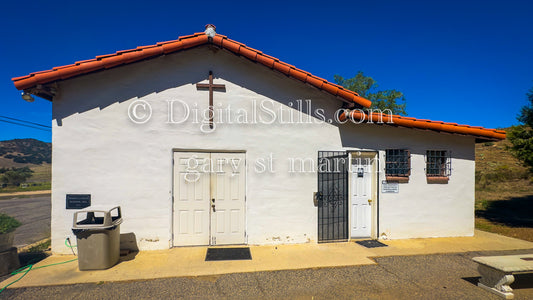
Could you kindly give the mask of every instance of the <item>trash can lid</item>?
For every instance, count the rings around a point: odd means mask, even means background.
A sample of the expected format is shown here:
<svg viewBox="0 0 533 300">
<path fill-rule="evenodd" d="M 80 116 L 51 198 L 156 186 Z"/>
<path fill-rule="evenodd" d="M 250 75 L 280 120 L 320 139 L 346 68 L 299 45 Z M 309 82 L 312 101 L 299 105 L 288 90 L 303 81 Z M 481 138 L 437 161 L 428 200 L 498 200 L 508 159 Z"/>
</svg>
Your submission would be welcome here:
<svg viewBox="0 0 533 300">
<path fill-rule="evenodd" d="M 85 211 L 102 211 L 109 212 L 115 209 L 120 209 L 120 206 L 116 205 L 106 205 L 98 204 L 96 205 L 92 205 L 82 210 L 80 210 L 80 212 Z"/>
<path fill-rule="evenodd" d="M 102 229 L 111 228 L 116 226 L 122 223 L 121 211 L 120 206 L 115 206 L 110 209 L 110 206 L 92 206 L 87 209 L 80 211 L 75 212 L 73 218 L 73 229 Z M 79 218 L 80 216 L 85 219 L 81 220 Z"/>
</svg>

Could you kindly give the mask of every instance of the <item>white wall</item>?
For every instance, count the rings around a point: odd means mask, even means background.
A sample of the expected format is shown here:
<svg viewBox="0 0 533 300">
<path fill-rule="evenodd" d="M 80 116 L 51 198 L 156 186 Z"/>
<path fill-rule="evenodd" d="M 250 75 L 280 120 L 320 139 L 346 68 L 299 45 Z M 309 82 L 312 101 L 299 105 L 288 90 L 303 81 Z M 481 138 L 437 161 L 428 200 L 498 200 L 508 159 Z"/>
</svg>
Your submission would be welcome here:
<svg viewBox="0 0 533 300">
<path fill-rule="evenodd" d="M 167 100 L 184 100 L 192 106 L 197 102 L 200 109 L 206 109 L 208 104 L 208 91 L 197 91 L 195 84 L 206 80 L 209 69 L 215 73 L 215 83 L 226 85 L 226 92 L 214 92 L 215 107 L 245 108 L 248 112 L 252 111 L 252 100 L 260 101 L 271 99 L 278 101 L 287 109 L 289 102 L 301 99 L 313 99 L 312 105 L 336 110 L 342 103 L 326 94 L 224 51 L 214 53 L 204 47 L 66 81 L 60 84 L 60 95 L 53 101 L 53 141 L 52 248 L 55 253 L 69 253 L 63 242 L 71 233 L 73 210 L 65 210 L 65 195 L 73 193 L 90 193 L 94 205 L 121 205 L 124 217 L 121 233 L 134 232 L 140 249 L 163 249 L 171 246 L 172 170 L 172 149 L 200 150 L 245 150 L 247 162 L 246 214 L 248 242 L 252 244 L 279 243 L 299 243 L 317 240 L 317 213 L 311 197 L 316 188 L 316 174 L 288 174 L 288 161 L 290 157 L 316 159 L 318 149 L 340 148 L 340 135 L 337 127 L 315 124 L 270 125 L 260 124 L 224 124 L 211 133 L 202 133 L 199 128 L 200 124 L 167 124 Z M 152 119 L 145 124 L 135 124 L 128 119 L 128 106 L 137 99 L 145 100 L 153 107 Z M 254 170 L 256 161 L 261 158 L 268 158 L 272 152 L 274 159 L 274 173 L 259 173 Z"/>
<path fill-rule="evenodd" d="M 380 169 L 379 178 L 380 183 L 385 180 L 385 149 L 391 148 L 402 149 L 409 149 L 411 153 L 411 175 L 408 183 L 400 183 L 399 193 L 382 193 L 380 186 L 379 197 L 379 230 L 378 235 L 385 233 L 387 237 L 392 239 L 455 236 L 472 236 L 474 232 L 475 155 L 474 138 L 470 137 L 379 125 L 363 124 L 342 127 L 343 146 L 348 147 L 359 147 L 363 149 L 370 149 L 379 150 L 380 158 L 379 165 Z M 451 161 L 452 173 L 447 184 L 428 184 L 425 175 L 425 160 L 426 150 L 448 150 L 451 154 Z"/>
<path fill-rule="evenodd" d="M 290 174 L 288 170 L 288 158 L 316 158 L 318 150 L 338 150 L 344 147 L 355 148 L 385 149 L 389 147 L 406 147 L 412 150 L 413 174 L 409 183 L 401 185 L 399 194 L 380 194 L 380 232 L 385 232 L 392 238 L 433 236 L 471 235 L 473 231 L 474 155 L 473 138 L 373 125 L 347 125 L 339 127 L 326 124 L 222 124 L 212 133 L 202 133 L 197 123 L 167 124 L 167 100 L 181 100 L 204 111 L 208 104 L 208 91 L 197 91 L 195 83 L 206 82 L 209 69 L 215 73 L 215 83 L 226 85 L 226 92 L 214 92 L 215 108 L 231 106 L 234 111 L 239 108 L 252 112 L 252 101 L 275 100 L 288 110 L 289 103 L 301 99 L 311 99 L 313 108 L 324 108 L 326 117 L 330 117 L 342 102 L 327 94 L 223 50 L 215 51 L 203 47 L 59 82 L 59 94 L 53 101 L 52 251 L 56 253 L 70 253 L 63 240 L 71 234 L 73 210 L 65 210 L 65 194 L 91 193 L 93 205 L 121 205 L 123 213 L 122 233 L 134 233 L 140 250 L 169 248 L 172 240 L 172 151 L 177 150 L 246 150 L 247 170 L 246 213 L 248 244 L 256 244 L 313 242 L 317 240 L 317 210 L 313 205 L 312 196 L 316 188 L 316 173 Z M 429 185 L 425 183 L 423 156 L 427 147 L 451 149 L 453 173 L 448 185 Z M 128 106 L 140 98 L 152 106 L 152 118 L 145 124 L 134 124 L 128 117 Z M 259 173 L 254 170 L 257 159 L 269 157 L 272 152 L 274 159 L 274 173 Z M 304 114 L 293 110 L 295 118 Z"/>
</svg>

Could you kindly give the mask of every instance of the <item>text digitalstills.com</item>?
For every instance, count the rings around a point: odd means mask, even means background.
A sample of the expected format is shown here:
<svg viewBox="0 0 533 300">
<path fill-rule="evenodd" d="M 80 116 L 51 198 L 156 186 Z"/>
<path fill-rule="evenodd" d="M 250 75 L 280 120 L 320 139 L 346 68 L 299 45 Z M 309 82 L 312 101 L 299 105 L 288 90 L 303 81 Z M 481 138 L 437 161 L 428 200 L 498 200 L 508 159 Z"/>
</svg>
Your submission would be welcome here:
<svg viewBox="0 0 533 300">
<path fill-rule="evenodd" d="M 339 109 L 328 116 L 323 108 L 313 108 L 311 100 L 297 100 L 286 105 L 270 100 L 257 101 L 253 99 L 248 108 L 234 107 L 230 104 L 224 106 L 220 103 L 212 107 L 201 108 L 197 103 L 190 104 L 181 100 L 166 100 L 166 123 L 178 125 L 188 123 L 197 124 L 201 132 L 208 133 L 215 131 L 218 126 L 223 125 L 284 124 L 314 124 L 327 123 L 344 124 L 349 122 L 359 124 L 364 122 L 371 123 L 392 123 L 392 112 L 388 109 L 384 110 L 376 109 Z M 127 113 L 130 120 L 137 124 L 146 124 L 152 120 L 154 110 L 149 102 L 140 99 L 134 101 L 129 105 Z M 374 120 L 373 115 L 379 117 Z"/>
<path fill-rule="evenodd" d="M 268 125 L 279 124 L 285 125 L 302 124 L 319 124 L 323 123 L 336 124 L 344 124 L 350 122 L 355 124 L 368 123 L 392 123 L 392 114 L 391 110 L 367 109 L 338 109 L 328 117 L 324 108 L 313 108 L 311 100 L 297 100 L 286 105 L 270 100 L 258 101 L 252 100 L 249 107 L 245 108 L 219 104 L 211 108 L 207 107 L 202 108 L 196 103 L 190 104 L 181 100 L 167 100 L 165 109 L 157 111 L 166 113 L 165 123 L 178 126 L 188 123 L 196 124 L 201 132 L 210 133 L 214 131 L 221 125 L 243 125 L 264 124 Z M 257 173 L 275 173 L 279 170 L 285 170 L 290 173 L 311 174 L 318 172 L 340 172 L 356 170 L 358 172 L 371 166 L 376 158 L 355 158 L 350 159 L 342 158 L 319 159 L 295 157 L 286 158 L 286 161 L 280 161 L 271 153 L 264 157 L 258 157 L 247 162 L 248 170 Z M 235 174 L 246 161 L 236 158 L 229 159 L 221 158 L 212 161 L 208 159 L 200 158 L 193 155 L 186 162 L 185 181 L 195 182 L 204 174 L 230 172 Z M 128 107 L 128 117 L 133 123 L 141 125 L 153 122 L 154 110 L 149 102 L 142 100 L 135 100 Z M 378 116 L 378 118 L 372 118 L 372 114 Z"/>
</svg>

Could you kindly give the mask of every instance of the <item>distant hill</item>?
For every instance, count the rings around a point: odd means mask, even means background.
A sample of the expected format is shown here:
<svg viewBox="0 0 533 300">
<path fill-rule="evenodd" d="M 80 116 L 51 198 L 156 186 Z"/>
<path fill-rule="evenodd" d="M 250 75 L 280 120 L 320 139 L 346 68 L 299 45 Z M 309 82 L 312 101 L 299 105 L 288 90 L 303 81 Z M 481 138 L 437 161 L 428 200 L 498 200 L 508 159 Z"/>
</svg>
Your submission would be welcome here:
<svg viewBox="0 0 533 300">
<path fill-rule="evenodd" d="M 533 176 L 523 164 L 514 157 L 509 150 L 511 143 L 507 140 L 476 144 L 476 203 L 475 207 L 476 221 L 476 228 L 483 230 L 526 240 L 533 242 Z"/>
<path fill-rule="evenodd" d="M 51 144 L 34 139 L 12 139 L 14 140 L 0 141 L 0 168 L 3 165 L 7 166 L 13 163 L 16 163 L 13 165 L 24 164 L 40 165 L 44 163 L 51 164 Z"/>
<path fill-rule="evenodd" d="M 480 143 L 476 144 L 476 179 L 485 187 L 488 183 L 493 182 L 512 181 L 522 179 L 528 179 L 531 175 L 521 161 L 514 157 L 509 149 L 512 145 L 506 138 L 505 140 L 494 142 Z M 507 132 L 510 128 L 505 128 Z"/>
</svg>

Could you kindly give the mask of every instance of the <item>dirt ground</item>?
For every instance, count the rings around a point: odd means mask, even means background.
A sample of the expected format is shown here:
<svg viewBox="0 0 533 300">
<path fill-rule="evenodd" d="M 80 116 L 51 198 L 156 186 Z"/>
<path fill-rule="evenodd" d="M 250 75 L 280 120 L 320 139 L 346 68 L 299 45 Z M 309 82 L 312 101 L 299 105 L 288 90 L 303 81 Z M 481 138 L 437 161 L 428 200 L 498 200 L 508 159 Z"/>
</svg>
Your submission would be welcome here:
<svg viewBox="0 0 533 300">
<path fill-rule="evenodd" d="M 476 228 L 482 230 L 500 234 L 533 242 L 533 178 L 531 174 L 508 150 L 509 141 L 503 141 L 495 143 L 482 143 L 476 145 L 476 203 L 475 207 L 476 219 Z"/>
</svg>

